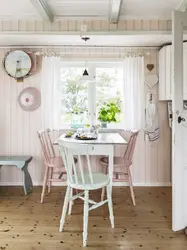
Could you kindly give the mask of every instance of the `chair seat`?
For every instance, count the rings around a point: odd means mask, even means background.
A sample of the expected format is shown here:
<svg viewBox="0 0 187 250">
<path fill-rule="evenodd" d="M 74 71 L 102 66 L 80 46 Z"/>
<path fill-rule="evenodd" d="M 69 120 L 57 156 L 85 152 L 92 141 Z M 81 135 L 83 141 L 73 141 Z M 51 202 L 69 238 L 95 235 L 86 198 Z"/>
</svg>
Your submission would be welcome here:
<svg viewBox="0 0 187 250">
<path fill-rule="evenodd" d="M 128 167 L 132 165 L 132 162 L 129 162 L 125 161 L 123 157 L 114 157 L 113 159 L 114 163 L 114 167 L 118 167 L 122 166 L 124 167 Z M 108 157 L 102 157 L 100 160 L 101 164 L 107 166 L 108 166 Z"/>
<path fill-rule="evenodd" d="M 89 173 L 84 173 L 85 182 L 83 185 L 82 182 L 81 175 L 78 175 L 78 183 L 80 184 L 76 184 L 75 177 L 75 175 L 71 176 L 73 177 L 73 183 L 69 184 L 72 188 L 74 188 L 82 190 L 92 190 L 99 189 L 105 186 L 109 183 L 109 177 L 106 175 L 102 173 L 92 173 L 93 177 L 93 183 L 95 184 L 91 184 L 90 180 Z"/>
</svg>

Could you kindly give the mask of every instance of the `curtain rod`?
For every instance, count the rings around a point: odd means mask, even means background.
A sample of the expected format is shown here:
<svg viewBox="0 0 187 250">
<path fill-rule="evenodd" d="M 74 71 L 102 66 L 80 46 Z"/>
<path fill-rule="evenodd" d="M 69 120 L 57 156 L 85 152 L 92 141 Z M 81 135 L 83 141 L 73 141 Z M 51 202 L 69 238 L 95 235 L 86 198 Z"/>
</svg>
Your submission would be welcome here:
<svg viewBox="0 0 187 250">
<path fill-rule="evenodd" d="M 117 48 L 125 49 L 126 48 L 131 49 L 129 48 L 136 49 L 160 49 L 161 46 L 112 46 L 106 45 L 108 46 L 102 46 L 94 45 L 86 46 L 86 47 L 82 45 L 0 45 L 0 48 L 8 49 L 9 48 L 20 48 L 37 49 L 52 49 L 69 48 L 75 48 L 73 49 L 80 48 L 113 48 L 114 50 L 114 48 L 118 49 Z"/>
</svg>

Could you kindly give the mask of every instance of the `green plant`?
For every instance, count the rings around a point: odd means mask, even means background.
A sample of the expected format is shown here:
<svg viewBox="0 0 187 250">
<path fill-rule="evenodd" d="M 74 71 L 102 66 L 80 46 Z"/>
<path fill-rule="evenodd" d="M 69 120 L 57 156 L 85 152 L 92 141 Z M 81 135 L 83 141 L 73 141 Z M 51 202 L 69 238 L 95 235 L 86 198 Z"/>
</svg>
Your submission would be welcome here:
<svg viewBox="0 0 187 250">
<path fill-rule="evenodd" d="M 109 122 L 107 123 L 114 122 L 119 122 L 119 120 L 117 118 L 117 113 L 118 115 L 121 111 L 120 107 L 120 103 L 117 101 L 111 101 L 107 103 L 103 103 L 105 104 L 100 108 L 98 115 L 99 113 L 98 120 L 99 120 L 103 122 Z"/>
</svg>

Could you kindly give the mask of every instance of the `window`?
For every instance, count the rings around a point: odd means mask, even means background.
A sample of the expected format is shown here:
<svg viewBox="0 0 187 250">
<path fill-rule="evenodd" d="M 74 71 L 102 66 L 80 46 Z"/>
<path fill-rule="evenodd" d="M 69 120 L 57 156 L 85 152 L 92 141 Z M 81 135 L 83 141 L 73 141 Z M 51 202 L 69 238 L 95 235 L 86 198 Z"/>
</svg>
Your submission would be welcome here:
<svg viewBox="0 0 187 250">
<path fill-rule="evenodd" d="M 122 109 L 122 107 L 121 103 L 123 99 L 122 97 L 123 95 L 123 71 L 122 67 L 109 67 L 104 67 L 96 68 L 96 117 L 98 120 L 99 111 L 105 104 L 116 103 L 119 105 L 120 109 Z M 123 118 L 123 114 L 122 110 L 121 111 L 120 113 L 115 115 L 116 123 L 120 123 L 121 122 Z"/>
<path fill-rule="evenodd" d="M 65 68 L 61 68 L 61 81 L 60 90 L 62 94 L 61 103 L 62 101 L 61 110 L 61 123 L 64 124 L 74 124 L 79 127 L 82 124 L 87 122 L 86 119 L 88 111 L 88 84 L 85 82 L 81 82 L 81 78 L 83 70 L 83 68 L 79 67 L 67 67 Z"/>
<path fill-rule="evenodd" d="M 100 123 L 99 118 L 101 109 L 107 107 L 111 106 L 115 104 L 120 108 L 120 113 L 116 114 L 114 118 L 114 117 L 110 119 L 115 119 L 115 123 L 110 123 L 114 125 L 120 125 L 123 119 L 122 102 L 123 98 L 123 66 L 119 63 L 115 63 L 115 67 L 112 63 L 89 63 L 88 68 L 88 73 L 92 76 L 92 80 L 88 81 L 82 81 L 82 74 L 84 70 L 84 63 L 72 63 L 63 63 L 61 70 L 61 82 L 60 86 L 62 107 L 61 105 L 61 122 L 63 126 L 67 126 L 71 124 L 72 127 L 80 127 L 91 122 L 94 123 Z"/>
<path fill-rule="evenodd" d="M 143 123 L 145 114 L 144 113 L 144 57 L 126 57 L 122 62 L 100 63 L 89 63 L 88 70 L 92 80 L 86 82 L 81 81 L 83 70 L 84 72 L 85 67 L 84 63 L 62 62 L 59 57 L 44 57 L 42 64 L 41 84 L 42 108 L 42 123 L 44 128 L 52 128 L 71 127 L 80 127 L 86 124 L 97 124 L 105 118 L 115 121 L 115 123 L 108 123 L 109 127 L 129 129 L 138 129 L 145 126 Z M 117 109 L 117 115 L 113 116 Z"/>
</svg>

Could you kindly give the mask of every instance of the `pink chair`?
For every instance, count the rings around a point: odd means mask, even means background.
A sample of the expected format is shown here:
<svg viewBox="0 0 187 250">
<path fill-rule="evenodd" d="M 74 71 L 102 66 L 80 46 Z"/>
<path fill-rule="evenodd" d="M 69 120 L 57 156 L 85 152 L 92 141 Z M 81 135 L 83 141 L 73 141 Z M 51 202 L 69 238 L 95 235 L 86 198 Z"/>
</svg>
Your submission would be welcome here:
<svg viewBox="0 0 187 250">
<path fill-rule="evenodd" d="M 128 179 L 129 184 L 132 201 L 134 206 L 136 205 L 134 193 L 133 189 L 133 185 L 130 167 L 131 167 L 132 163 L 132 160 L 135 147 L 136 141 L 138 134 L 138 130 L 137 132 L 133 132 L 131 135 L 123 157 L 114 157 L 114 170 L 113 175 L 114 173 L 113 180 L 114 182 L 127 181 Z M 100 162 L 104 168 L 106 174 L 108 171 L 108 158 L 106 157 L 104 157 L 100 159 Z M 105 199 L 104 198 L 105 193 L 105 189 L 102 189 L 101 200 Z"/>
<path fill-rule="evenodd" d="M 44 196 L 45 194 L 45 190 L 48 183 L 48 193 L 50 193 L 51 187 L 51 183 L 54 182 L 62 182 L 62 178 L 64 174 L 66 175 L 65 167 L 64 166 L 61 156 L 56 156 L 55 152 L 51 138 L 51 130 L 49 129 L 45 129 L 47 130 L 43 130 L 37 131 L 37 132 L 41 145 L 43 153 L 44 159 L 45 171 L 43 183 L 43 187 L 41 197 L 41 203 L 43 203 Z M 58 175 L 59 176 L 55 178 L 54 175 Z"/>
</svg>

